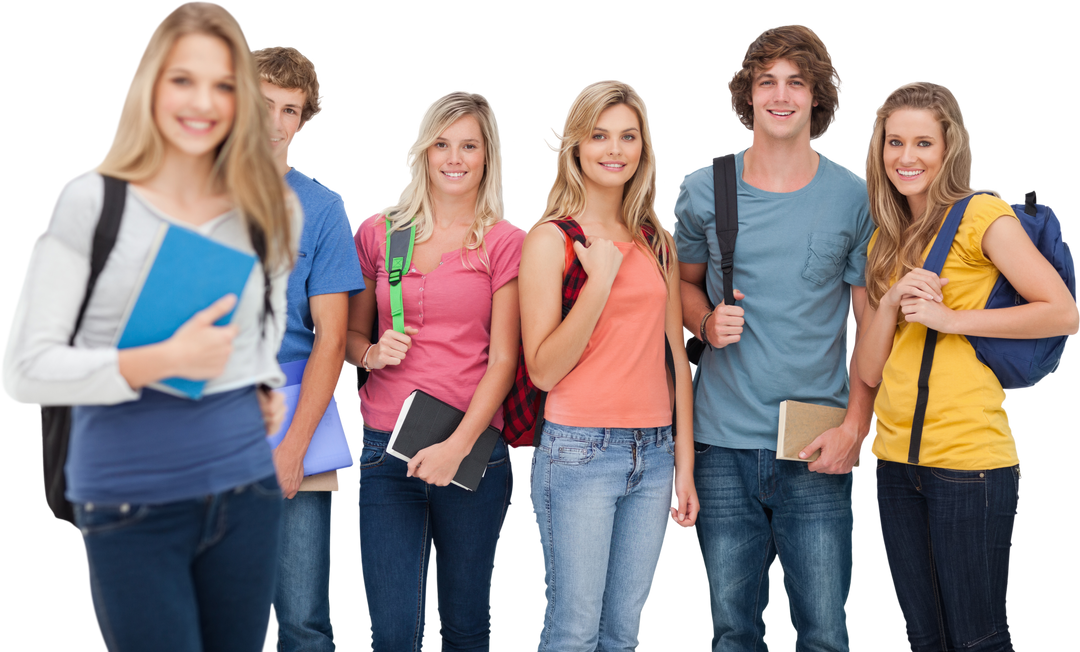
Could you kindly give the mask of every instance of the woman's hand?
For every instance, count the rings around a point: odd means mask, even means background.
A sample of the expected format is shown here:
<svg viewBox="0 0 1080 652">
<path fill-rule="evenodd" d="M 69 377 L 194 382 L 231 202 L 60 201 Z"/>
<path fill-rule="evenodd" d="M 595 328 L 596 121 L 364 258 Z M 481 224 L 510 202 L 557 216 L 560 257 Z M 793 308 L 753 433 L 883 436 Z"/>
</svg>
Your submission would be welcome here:
<svg viewBox="0 0 1080 652">
<path fill-rule="evenodd" d="M 941 333 L 958 333 L 951 325 L 954 312 L 939 301 L 928 300 L 910 295 L 906 295 L 901 301 L 900 307 L 906 321 L 910 323 L 918 323 Z"/>
<path fill-rule="evenodd" d="M 574 250 L 590 280 L 595 280 L 604 284 L 609 287 L 614 281 L 622 262 L 623 256 L 614 243 L 610 240 L 591 236 L 587 236 L 587 246 L 583 246 L 576 240 L 573 245 Z"/>
<path fill-rule="evenodd" d="M 215 322 L 227 314 L 236 306 L 237 296 L 229 293 L 205 309 L 197 313 L 180 327 L 164 344 L 170 348 L 174 362 L 172 375 L 193 380 L 208 380 L 219 376 L 224 370 L 232 351 L 232 343 L 238 332 L 237 325 L 215 326 Z"/>
<path fill-rule="evenodd" d="M 420 450 L 408 463 L 407 477 L 416 477 L 430 484 L 437 486 L 447 486 L 455 477 L 461 462 L 469 451 L 460 449 L 452 443 L 453 437 L 444 441 Z"/>
<path fill-rule="evenodd" d="M 693 479 L 692 474 L 680 474 L 677 470 L 675 480 L 675 487 L 678 504 L 678 508 L 671 507 L 671 518 L 682 527 L 689 527 L 694 525 L 700 509 L 700 505 Z"/>
<path fill-rule="evenodd" d="M 393 366 L 401 364 L 412 345 L 411 336 L 418 334 L 418 329 L 406 326 L 404 335 L 392 329 L 385 331 L 379 341 L 373 345 L 367 355 L 367 367 L 373 370 L 381 369 L 389 365 Z"/>
<path fill-rule="evenodd" d="M 884 304 L 894 309 L 900 306 L 905 297 L 912 297 L 940 303 L 943 299 L 942 287 L 948 283 L 948 278 L 940 278 L 937 274 L 921 268 L 917 268 L 910 271 L 894 284 L 883 296 L 879 304 Z"/>
</svg>

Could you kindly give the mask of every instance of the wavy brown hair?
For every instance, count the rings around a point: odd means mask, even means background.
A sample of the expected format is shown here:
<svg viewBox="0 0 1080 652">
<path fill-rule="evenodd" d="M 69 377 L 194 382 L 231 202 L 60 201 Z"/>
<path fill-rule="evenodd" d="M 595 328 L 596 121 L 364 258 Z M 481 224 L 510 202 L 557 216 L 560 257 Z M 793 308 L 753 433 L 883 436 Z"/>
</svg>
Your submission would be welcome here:
<svg viewBox="0 0 1080 652">
<path fill-rule="evenodd" d="M 734 76 L 729 84 L 733 109 L 745 126 L 752 131 L 754 124 L 754 111 L 751 103 L 753 86 L 756 77 L 778 60 L 785 59 L 797 67 L 806 82 L 810 85 L 816 105 L 811 110 L 811 139 L 816 138 L 825 133 L 838 107 L 838 88 L 840 81 L 829 54 L 823 43 L 812 30 L 799 24 L 770 29 L 761 34 L 749 47 L 742 63 L 742 67 Z"/>
<path fill-rule="evenodd" d="M 634 176 L 624 185 L 621 219 L 634 241 L 651 250 L 662 273 L 667 278 L 675 268 L 671 254 L 674 245 L 671 237 L 663 228 L 654 210 L 656 165 L 644 102 L 632 87 L 619 81 L 601 81 L 586 87 L 575 100 L 568 114 L 558 150 L 558 166 L 556 179 L 550 192 L 544 215 L 533 228 L 547 222 L 569 216 L 580 215 L 586 208 L 587 194 L 577 149 L 580 144 L 590 137 L 603 111 L 613 106 L 623 104 L 634 110 L 640 125 L 642 149 L 640 161 Z M 649 234 L 648 241 L 641 231 L 644 226 Z"/>
<path fill-rule="evenodd" d="M 154 93 L 164 64 L 177 41 L 186 34 L 204 34 L 222 39 L 231 52 L 235 77 L 235 118 L 229 134 L 218 148 L 211 181 L 225 190 L 244 217 L 253 246 L 265 268 L 293 264 L 291 229 L 285 198 L 289 192 L 274 165 L 267 136 L 265 102 L 261 93 L 252 55 L 241 30 L 234 17 L 222 7 L 208 3 L 188 3 L 177 8 L 156 29 L 142 57 L 127 95 L 116 136 L 106 157 L 97 169 L 101 174 L 136 182 L 150 178 L 160 170 L 165 154 L 165 142 L 154 121 Z"/>
<path fill-rule="evenodd" d="M 947 88 L 933 83 L 918 82 L 903 86 L 891 93 L 878 110 L 867 157 L 866 174 L 871 213 L 877 228 L 875 244 L 868 257 L 866 276 L 869 304 L 876 310 L 881 298 L 894 281 L 913 269 L 921 266 L 923 251 L 937 233 L 945 213 L 951 205 L 972 193 L 970 186 L 971 157 L 968 134 L 956 99 Z M 888 178 L 883 158 L 887 118 L 899 109 L 927 110 L 934 116 L 943 132 L 945 148 L 943 163 L 939 172 L 929 183 L 925 211 L 919 215 L 912 215 L 909 203 Z"/>
<path fill-rule="evenodd" d="M 300 118 L 300 127 L 321 111 L 319 92 L 319 84 L 314 64 L 294 47 L 271 47 L 252 52 L 261 81 L 265 81 L 287 90 L 299 90 L 304 93 L 305 99 Z"/>
</svg>

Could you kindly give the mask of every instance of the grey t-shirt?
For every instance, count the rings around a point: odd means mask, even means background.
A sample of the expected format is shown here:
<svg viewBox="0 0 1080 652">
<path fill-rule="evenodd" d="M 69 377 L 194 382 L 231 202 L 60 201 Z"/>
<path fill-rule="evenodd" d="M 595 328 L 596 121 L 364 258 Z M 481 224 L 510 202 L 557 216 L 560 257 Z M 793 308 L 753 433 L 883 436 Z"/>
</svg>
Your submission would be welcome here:
<svg viewBox="0 0 1080 652">
<path fill-rule="evenodd" d="M 48 228 L 36 243 L 15 316 L 4 360 L 4 384 L 15 400 L 46 405 L 108 405 L 139 399 L 140 392 L 131 388 L 120 374 L 115 343 L 125 310 L 130 303 L 155 236 L 162 222 L 179 225 L 242 251 L 253 253 L 245 223 L 236 209 L 195 228 L 160 212 L 128 185 L 125 209 L 117 239 L 91 298 L 73 348 L 68 343 L 87 283 L 92 239 L 104 198 L 103 178 L 92 171 L 71 181 L 61 193 Z M 204 394 L 214 394 L 262 382 L 276 387 L 285 381 L 275 358 L 284 332 L 286 286 L 289 269 L 284 267 L 271 273 L 273 319 L 267 321 L 265 336 L 260 332 L 264 282 L 261 264 L 256 263 L 238 305 L 232 322 L 240 328 L 224 373 L 206 383 Z M 292 206 L 294 239 L 298 239 L 302 228 L 302 214 L 294 200 Z"/>
</svg>

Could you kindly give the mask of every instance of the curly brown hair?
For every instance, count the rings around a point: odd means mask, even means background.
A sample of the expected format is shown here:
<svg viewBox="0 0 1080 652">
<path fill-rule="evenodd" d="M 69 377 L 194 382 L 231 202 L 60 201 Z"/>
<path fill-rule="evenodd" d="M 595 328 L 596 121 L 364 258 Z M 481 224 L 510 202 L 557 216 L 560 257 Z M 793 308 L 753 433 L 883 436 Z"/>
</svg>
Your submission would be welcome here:
<svg viewBox="0 0 1080 652">
<path fill-rule="evenodd" d="M 305 102 L 301 114 L 301 126 L 321 111 L 319 99 L 319 84 L 313 63 L 296 49 L 289 47 L 271 47 L 252 52 L 261 79 L 284 89 L 296 89 L 304 92 Z"/>
<path fill-rule="evenodd" d="M 778 60 L 786 59 L 796 66 L 812 90 L 815 103 L 811 116 L 811 138 L 817 138 L 825 132 L 833 120 L 838 104 L 838 88 L 840 81 L 827 50 L 822 42 L 814 32 L 805 26 L 793 25 L 770 29 L 761 34 L 748 48 L 740 70 L 736 73 L 729 84 L 733 109 L 745 126 L 752 131 L 754 124 L 754 112 L 751 103 L 753 84 L 756 77 Z"/>
</svg>

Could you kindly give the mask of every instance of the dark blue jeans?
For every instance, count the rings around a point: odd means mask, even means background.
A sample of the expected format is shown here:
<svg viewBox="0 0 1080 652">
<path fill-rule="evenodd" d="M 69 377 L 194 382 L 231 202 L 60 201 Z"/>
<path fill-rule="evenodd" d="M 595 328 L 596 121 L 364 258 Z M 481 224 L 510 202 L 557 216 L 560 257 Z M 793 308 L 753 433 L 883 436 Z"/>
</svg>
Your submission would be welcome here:
<svg viewBox="0 0 1080 652">
<path fill-rule="evenodd" d="M 877 469 L 880 518 L 894 585 L 906 622 L 911 649 L 915 652 L 963 650 L 973 652 L 1010 652 L 1012 647 L 1006 619 L 1006 595 L 1012 530 L 1018 499 L 1019 467 L 969 471 L 943 469 L 880 461 Z"/>
<path fill-rule="evenodd" d="M 436 545 L 438 598 L 443 652 L 488 651 L 490 635 L 490 588 L 496 545 L 512 492 L 512 474 L 505 440 L 499 439 L 476 493 L 451 485 L 439 488 L 414 477 L 406 477 L 407 463 L 385 452 L 390 433 L 364 428 L 364 447 L 360 462 L 361 478 L 359 507 L 362 565 L 372 630 L 374 652 L 419 652 L 424 625 L 426 578 L 431 545 Z"/>
<path fill-rule="evenodd" d="M 763 615 L 769 596 L 769 566 L 779 554 L 790 606 L 792 623 L 797 631 L 797 652 L 848 652 L 845 605 L 850 585 L 852 556 L 851 474 L 829 475 L 810 472 L 806 462 L 775 460 L 775 451 L 733 449 L 697 444 L 694 473 L 701 508 L 696 527 L 709 581 L 714 633 L 711 648 L 717 652 L 765 652 Z"/>
<path fill-rule="evenodd" d="M 331 652 L 335 649 L 329 611 L 330 533 L 331 501 L 332 491 L 300 491 L 291 499 L 284 501 L 281 528 L 281 548 L 278 566 L 278 579 L 273 604 L 278 623 L 278 652 Z"/>
<path fill-rule="evenodd" d="M 76 522 L 83 534 L 88 556 L 92 594 L 99 625 L 109 651 L 212 652 L 257 652 L 263 649 L 275 581 L 282 496 L 274 475 L 260 481 L 211 496 L 157 505 L 143 504 L 100 505 L 91 503 L 75 504 Z"/>
</svg>

